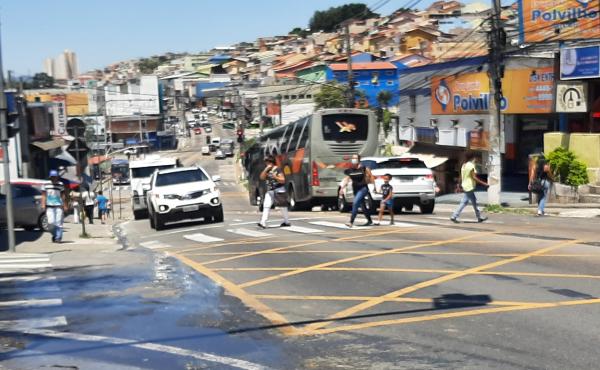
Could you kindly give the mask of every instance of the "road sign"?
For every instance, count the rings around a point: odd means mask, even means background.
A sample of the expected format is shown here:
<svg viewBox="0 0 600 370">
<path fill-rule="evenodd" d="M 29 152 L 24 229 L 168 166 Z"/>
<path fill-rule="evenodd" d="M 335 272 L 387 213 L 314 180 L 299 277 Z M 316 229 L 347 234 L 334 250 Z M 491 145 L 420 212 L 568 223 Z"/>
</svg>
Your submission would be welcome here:
<svg viewBox="0 0 600 370">
<path fill-rule="evenodd" d="M 561 48 L 560 67 L 561 80 L 589 78 L 596 78 L 600 77 L 600 46 L 589 46 L 589 47 Z"/>
<path fill-rule="evenodd" d="M 557 84 L 556 93 L 556 112 L 566 113 L 587 112 L 587 83 L 583 82 L 573 82 L 571 83 L 561 82 Z"/>
</svg>

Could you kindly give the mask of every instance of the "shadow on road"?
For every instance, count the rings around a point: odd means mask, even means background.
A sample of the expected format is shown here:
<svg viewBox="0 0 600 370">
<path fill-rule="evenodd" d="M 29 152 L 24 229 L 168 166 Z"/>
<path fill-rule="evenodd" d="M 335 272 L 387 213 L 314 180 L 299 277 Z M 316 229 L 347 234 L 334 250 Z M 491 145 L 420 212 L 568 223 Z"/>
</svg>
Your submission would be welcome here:
<svg viewBox="0 0 600 370">
<path fill-rule="evenodd" d="M 38 230 L 34 231 L 28 231 L 17 229 L 15 231 L 15 245 L 19 246 L 18 245 L 22 243 L 35 241 L 41 238 L 44 232 Z M 0 252 L 8 250 L 8 233 L 6 229 L 2 228 L 0 231 Z"/>
</svg>

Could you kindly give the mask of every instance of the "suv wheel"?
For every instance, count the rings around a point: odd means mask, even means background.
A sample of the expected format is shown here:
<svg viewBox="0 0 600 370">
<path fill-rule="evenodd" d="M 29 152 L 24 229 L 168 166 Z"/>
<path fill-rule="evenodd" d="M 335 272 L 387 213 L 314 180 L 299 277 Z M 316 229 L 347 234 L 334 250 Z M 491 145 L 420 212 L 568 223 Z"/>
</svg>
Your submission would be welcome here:
<svg viewBox="0 0 600 370">
<path fill-rule="evenodd" d="M 39 217 L 38 224 L 38 228 L 42 231 L 47 231 L 49 230 L 49 226 L 47 217 L 45 213 L 44 213 Z"/>
<path fill-rule="evenodd" d="M 153 220 L 154 226 L 157 231 L 165 229 L 164 228 L 164 222 L 158 213 L 154 213 L 153 216 Z"/>
<path fill-rule="evenodd" d="M 344 195 L 340 193 L 338 197 L 338 202 L 337 206 L 340 213 L 348 212 L 350 209 L 351 208 L 349 203 L 347 203 Z"/>
<path fill-rule="evenodd" d="M 290 186 L 288 194 L 289 200 L 289 207 L 290 211 L 303 211 L 310 210 L 309 204 L 306 202 L 301 202 L 297 201 L 295 193 L 294 188 Z"/>
<path fill-rule="evenodd" d="M 435 201 L 433 200 L 428 203 L 423 204 L 422 202 L 419 206 L 421 213 L 426 214 L 432 214 L 434 210 L 435 205 Z"/>
<path fill-rule="evenodd" d="M 152 215 L 149 216 L 149 221 L 151 229 L 155 229 L 154 216 Z"/>
<path fill-rule="evenodd" d="M 224 220 L 224 214 L 222 205 L 217 208 L 217 209 L 214 213 L 212 219 L 213 217 L 213 222 L 218 223 L 223 222 Z"/>
</svg>

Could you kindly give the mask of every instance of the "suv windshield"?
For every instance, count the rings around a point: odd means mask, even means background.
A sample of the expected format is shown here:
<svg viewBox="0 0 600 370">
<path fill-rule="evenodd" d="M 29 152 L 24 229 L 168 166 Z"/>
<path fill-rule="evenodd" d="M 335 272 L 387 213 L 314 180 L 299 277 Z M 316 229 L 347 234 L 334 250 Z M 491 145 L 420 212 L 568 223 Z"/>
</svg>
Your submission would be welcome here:
<svg viewBox="0 0 600 370">
<path fill-rule="evenodd" d="M 208 181 L 207 176 L 200 170 L 186 170 L 188 171 L 183 171 L 160 174 L 157 177 L 155 185 L 156 187 L 175 185 L 192 182 Z"/>
<path fill-rule="evenodd" d="M 407 159 L 393 159 L 378 163 L 372 160 L 366 160 L 361 162 L 362 166 L 370 168 L 371 170 L 380 169 L 388 169 L 411 168 L 428 168 L 423 161 L 416 159 L 405 158 Z"/>
<path fill-rule="evenodd" d="M 160 170 L 174 168 L 174 166 L 172 165 L 165 165 L 161 166 L 154 166 L 135 168 L 131 168 L 132 177 L 135 178 L 145 178 L 149 177 L 153 174 L 155 170 Z"/>
</svg>

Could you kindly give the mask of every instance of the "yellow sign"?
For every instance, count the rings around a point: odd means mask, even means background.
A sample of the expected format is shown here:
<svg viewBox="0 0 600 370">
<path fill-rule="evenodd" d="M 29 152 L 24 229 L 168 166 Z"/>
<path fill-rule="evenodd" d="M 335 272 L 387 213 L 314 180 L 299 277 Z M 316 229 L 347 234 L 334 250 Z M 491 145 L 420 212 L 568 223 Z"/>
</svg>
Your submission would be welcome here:
<svg viewBox="0 0 600 370">
<path fill-rule="evenodd" d="M 600 0 L 519 0 L 520 38 L 520 43 L 529 43 L 576 39 L 600 38 Z"/>
<path fill-rule="evenodd" d="M 502 92 L 504 96 L 504 100 L 502 110 L 503 114 L 534 114 L 549 113 L 553 112 L 553 107 L 554 97 L 553 93 L 554 83 L 554 67 L 544 67 L 542 68 L 531 68 L 510 70 L 506 70 L 502 83 Z"/>
<path fill-rule="evenodd" d="M 528 114 L 551 113 L 553 108 L 554 67 L 543 67 L 541 68 L 530 68 L 506 70 L 502 83 L 502 90 L 503 96 L 500 107 L 503 114 Z M 487 113 L 491 104 L 490 97 L 489 78 L 486 72 L 464 74 L 457 76 L 433 77 L 431 87 L 431 112 L 435 115 L 454 115 Z"/>
<path fill-rule="evenodd" d="M 445 114 L 475 114 L 487 112 L 489 108 L 489 78 L 487 73 L 480 72 L 478 73 L 469 73 L 456 76 L 436 77 L 432 77 L 431 92 L 431 108 L 432 114 L 442 115 Z"/>
</svg>

